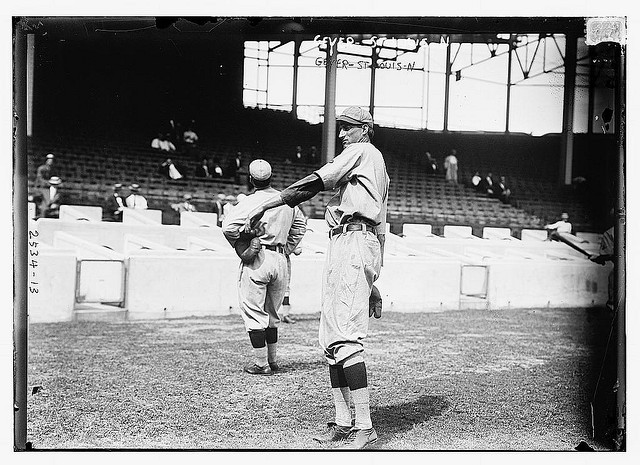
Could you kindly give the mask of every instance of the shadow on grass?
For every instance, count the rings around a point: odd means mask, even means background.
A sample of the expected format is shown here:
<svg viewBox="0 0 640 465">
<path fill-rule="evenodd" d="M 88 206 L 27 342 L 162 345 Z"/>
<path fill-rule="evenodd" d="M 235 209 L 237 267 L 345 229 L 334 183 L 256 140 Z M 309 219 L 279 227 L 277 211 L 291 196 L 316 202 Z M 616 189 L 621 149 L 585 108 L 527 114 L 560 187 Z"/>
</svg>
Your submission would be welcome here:
<svg viewBox="0 0 640 465">
<path fill-rule="evenodd" d="M 439 416 L 449 408 L 449 403 L 444 396 L 434 396 L 424 395 L 413 401 L 372 409 L 371 416 L 372 421 L 379 435 L 379 439 L 374 448 L 381 448 L 397 435 L 409 430 L 415 426 L 425 422 L 434 417 Z"/>
</svg>

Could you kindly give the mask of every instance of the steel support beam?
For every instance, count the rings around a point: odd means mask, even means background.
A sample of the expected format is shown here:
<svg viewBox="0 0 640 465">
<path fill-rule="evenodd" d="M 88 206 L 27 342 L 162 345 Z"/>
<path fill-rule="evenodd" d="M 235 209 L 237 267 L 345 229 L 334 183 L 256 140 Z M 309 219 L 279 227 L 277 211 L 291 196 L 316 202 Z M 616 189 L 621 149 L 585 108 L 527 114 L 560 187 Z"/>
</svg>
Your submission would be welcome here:
<svg viewBox="0 0 640 465">
<path fill-rule="evenodd" d="M 445 85 L 444 106 L 444 113 L 443 130 L 448 132 L 449 108 L 450 79 L 451 73 L 451 44 L 450 40 L 447 44 L 446 59 Z"/>
<path fill-rule="evenodd" d="M 335 152 L 336 130 L 335 99 L 336 95 L 337 67 L 337 47 L 327 46 L 326 55 L 325 91 L 324 112 L 324 120 L 322 138 L 322 143 L 321 162 L 324 164 L 334 159 Z M 337 36 L 332 36 L 331 39 L 337 39 Z"/>
<path fill-rule="evenodd" d="M 505 111 L 506 113 L 505 132 L 509 133 L 510 113 L 511 87 L 512 70 L 512 66 L 513 50 L 516 36 L 512 34 L 510 38 L 509 44 L 508 61 L 507 80 L 506 87 L 506 107 Z"/>
<path fill-rule="evenodd" d="M 297 37 L 293 40 L 294 44 L 293 65 L 293 79 L 292 88 L 293 86 L 292 95 L 292 113 L 293 119 L 297 119 L 298 116 L 297 111 L 297 100 L 298 78 L 298 65 L 300 52 L 299 51 L 301 40 Z"/>
<path fill-rule="evenodd" d="M 575 86 L 577 55 L 577 37 L 571 33 L 566 35 L 565 57 L 564 62 L 565 66 L 564 83 L 563 114 L 563 119 L 561 145 L 559 185 L 570 185 L 572 180 L 573 154 L 573 145 L 574 140 L 573 127 L 575 95 Z"/>
<path fill-rule="evenodd" d="M 372 60 L 371 68 L 370 85 L 370 95 L 369 110 L 375 121 L 374 111 L 375 105 L 375 92 L 376 72 L 378 55 L 378 51 L 376 47 L 373 47 L 372 50 L 371 60 Z"/>
</svg>

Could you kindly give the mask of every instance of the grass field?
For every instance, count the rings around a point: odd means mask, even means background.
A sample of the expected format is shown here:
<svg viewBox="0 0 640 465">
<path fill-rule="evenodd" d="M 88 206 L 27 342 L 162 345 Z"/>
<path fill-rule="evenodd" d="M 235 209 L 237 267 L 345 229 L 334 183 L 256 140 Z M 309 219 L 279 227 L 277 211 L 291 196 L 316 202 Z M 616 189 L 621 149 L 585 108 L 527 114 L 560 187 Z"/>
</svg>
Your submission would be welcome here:
<svg viewBox="0 0 640 465">
<path fill-rule="evenodd" d="M 241 367 L 251 359 L 250 344 L 239 316 L 111 323 L 105 322 L 34 324 L 29 327 L 29 387 L 42 386 L 28 401 L 28 436 L 34 449 L 313 449 L 319 446 L 310 439 L 334 418 L 326 365 L 317 346 L 318 315 L 304 315 L 293 325 L 280 326 L 280 359 L 283 371 L 268 378 L 244 374 Z M 414 314 L 386 313 L 381 320 L 372 320 L 366 346 L 373 423 L 380 437 L 375 449 L 398 450 L 572 450 L 583 439 L 599 451 L 607 448 L 590 440 L 590 402 L 610 322 L 600 309 L 523 309 L 504 311 L 468 311 Z"/>
</svg>

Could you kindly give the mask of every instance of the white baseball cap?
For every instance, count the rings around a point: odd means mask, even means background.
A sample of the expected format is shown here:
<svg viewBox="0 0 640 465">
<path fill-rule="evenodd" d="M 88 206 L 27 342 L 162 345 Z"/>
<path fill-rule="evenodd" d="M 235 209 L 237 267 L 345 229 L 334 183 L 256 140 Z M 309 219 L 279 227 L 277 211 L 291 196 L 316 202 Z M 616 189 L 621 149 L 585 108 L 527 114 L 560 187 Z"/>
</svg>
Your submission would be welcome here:
<svg viewBox="0 0 640 465">
<path fill-rule="evenodd" d="M 271 165 L 266 161 L 262 159 L 256 159 L 250 163 L 249 168 L 249 173 L 254 180 L 261 181 L 265 181 L 271 177 L 272 173 Z"/>
</svg>

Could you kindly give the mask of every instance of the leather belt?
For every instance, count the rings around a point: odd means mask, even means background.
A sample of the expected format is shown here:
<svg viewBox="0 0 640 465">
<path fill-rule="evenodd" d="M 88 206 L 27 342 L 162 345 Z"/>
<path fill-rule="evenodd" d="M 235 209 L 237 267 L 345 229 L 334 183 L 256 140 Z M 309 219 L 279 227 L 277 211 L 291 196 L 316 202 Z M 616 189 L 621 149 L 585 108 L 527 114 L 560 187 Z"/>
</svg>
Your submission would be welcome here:
<svg viewBox="0 0 640 465">
<path fill-rule="evenodd" d="M 279 244 L 274 244 L 276 245 L 263 245 L 264 248 L 280 253 L 284 253 L 284 246 Z"/>
<path fill-rule="evenodd" d="M 376 230 L 372 225 L 365 223 L 346 223 L 331 229 L 329 232 L 329 237 L 330 239 L 338 235 L 351 231 L 360 231 L 364 232 L 368 231 L 376 235 Z"/>
</svg>

